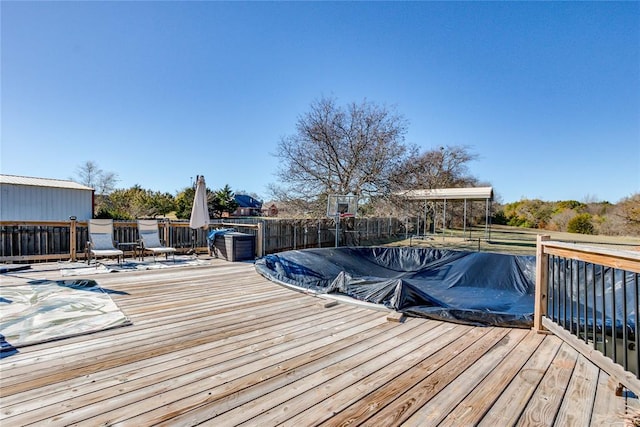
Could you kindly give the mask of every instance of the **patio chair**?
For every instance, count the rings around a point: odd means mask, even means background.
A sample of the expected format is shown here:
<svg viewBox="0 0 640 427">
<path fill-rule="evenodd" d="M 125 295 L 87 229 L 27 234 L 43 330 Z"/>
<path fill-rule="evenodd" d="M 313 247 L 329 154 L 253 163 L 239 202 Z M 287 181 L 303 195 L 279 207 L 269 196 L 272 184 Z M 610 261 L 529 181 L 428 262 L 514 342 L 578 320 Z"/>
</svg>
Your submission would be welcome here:
<svg viewBox="0 0 640 427">
<path fill-rule="evenodd" d="M 156 254 L 165 254 L 167 261 L 169 253 L 173 256 L 173 260 L 175 263 L 175 254 L 176 250 L 175 248 L 166 246 L 161 243 L 159 236 L 158 222 L 155 220 L 138 220 L 137 222 L 140 241 L 140 248 L 142 255 L 146 252 L 151 252 L 154 258 L 154 263 L 156 260 Z"/>
<path fill-rule="evenodd" d="M 121 259 L 124 255 L 124 252 L 115 246 L 113 236 L 113 219 L 90 219 L 88 225 L 89 242 L 87 242 L 87 262 L 90 264 L 92 256 L 96 259 L 96 268 L 97 266 L 97 258 L 104 257 L 116 257 L 119 264 L 121 264 Z"/>
</svg>

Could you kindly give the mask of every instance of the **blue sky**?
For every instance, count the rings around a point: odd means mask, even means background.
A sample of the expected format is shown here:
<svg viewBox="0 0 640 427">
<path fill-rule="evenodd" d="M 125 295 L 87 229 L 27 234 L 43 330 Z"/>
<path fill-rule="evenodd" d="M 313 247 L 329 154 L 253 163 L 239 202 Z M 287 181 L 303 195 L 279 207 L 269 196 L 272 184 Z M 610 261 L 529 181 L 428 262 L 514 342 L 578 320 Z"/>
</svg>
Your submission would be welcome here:
<svg viewBox="0 0 640 427">
<path fill-rule="evenodd" d="M 468 166 L 477 178 L 492 185 L 503 203 L 532 197 L 547 200 L 606 200 L 614 202 L 640 191 L 640 2 L 67 2 L 1 2 L 1 172 L 7 174 L 66 179 L 74 177 L 79 166 L 89 160 L 119 176 L 118 189 L 134 186 L 175 194 L 202 173 L 213 190 L 229 184 L 233 190 L 244 190 L 268 199 L 267 184 L 276 181 L 277 158 L 273 156 L 280 138 L 294 132 L 296 119 L 308 110 L 312 101 L 324 96 L 335 97 L 340 104 L 366 100 L 394 109 L 410 121 L 406 141 L 427 150 L 445 145 L 466 145 L 480 157 Z"/>
</svg>

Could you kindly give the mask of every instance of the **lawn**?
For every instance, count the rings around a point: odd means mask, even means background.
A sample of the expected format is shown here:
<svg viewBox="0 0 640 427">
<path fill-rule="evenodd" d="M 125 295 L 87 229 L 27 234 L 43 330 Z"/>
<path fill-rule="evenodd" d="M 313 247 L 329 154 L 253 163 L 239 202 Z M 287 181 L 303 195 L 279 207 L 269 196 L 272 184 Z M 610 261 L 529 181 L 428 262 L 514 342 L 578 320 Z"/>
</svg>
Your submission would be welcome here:
<svg viewBox="0 0 640 427">
<path fill-rule="evenodd" d="M 536 241 L 537 234 L 549 235 L 552 240 L 625 250 L 640 250 L 640 237 L 622 236 L 585 235 L 572 233 L 520 228 L 516 227 L 494 225 L 487 234 L 483 228 L 474 228 L 465 232 L 461 229 L 452 229 L 425 236 L 413 237 L 387 244 L 386 246 L 404 246 L 437 248 L 504 253 L 520 255 L 535 255 Z"/>
</svg>

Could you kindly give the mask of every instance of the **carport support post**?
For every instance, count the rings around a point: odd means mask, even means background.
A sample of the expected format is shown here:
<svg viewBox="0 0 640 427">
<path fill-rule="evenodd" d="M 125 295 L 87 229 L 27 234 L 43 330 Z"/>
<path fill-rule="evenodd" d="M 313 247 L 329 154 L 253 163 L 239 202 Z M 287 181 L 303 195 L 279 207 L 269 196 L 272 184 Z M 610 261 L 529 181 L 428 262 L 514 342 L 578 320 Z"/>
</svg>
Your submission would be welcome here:
<svg viewBox="0 0 640 427">
<path fill-rule="evenodd" d="M 446 230 L 446 203 L 447 199 L 445 198 L 443 202 L 443 226 L 442 231 L 443 235 L 443 239 L 444 241 Z"/>
<path fill-rule="evenodd" d="M 424 205 L 424 221 L 423 230 L 423 234 L 425 237 L 428 233 L 427 224 L 427 201 L 425 198 Z"/>
<path fill-rule="evenodd" d="M 489 213 L 489 199 L 487 198 L 485 204 L 486 202 L 485 211 L 485 240 L 489 240 L 490 238 L 489 234 L 488 233 Z"/>
<path fill-rule="evenodd" d="M 408 228 L 409 224 L 408 211 L 407 211 L 405 219 L 405 241 L 408 237 Z"/>
<path fill-rule="evenodd" d="M 467 216 L 467 200 L 465 197 L 464 201 L 464 205 L 463 226 L 463 238 L 466 232 Z"/>
</svg>

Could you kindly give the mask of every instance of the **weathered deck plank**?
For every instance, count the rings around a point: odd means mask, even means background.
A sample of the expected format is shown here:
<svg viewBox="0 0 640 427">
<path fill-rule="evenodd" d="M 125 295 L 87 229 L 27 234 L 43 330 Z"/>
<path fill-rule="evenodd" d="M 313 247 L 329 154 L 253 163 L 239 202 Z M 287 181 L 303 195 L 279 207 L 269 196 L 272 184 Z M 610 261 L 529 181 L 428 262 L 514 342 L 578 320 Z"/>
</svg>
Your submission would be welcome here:
<svg viewBox="0 0 640 427">
<path fill-rule="evenodd" d="M 590 421 L 593 403 L 595 398 L 598 374 L 598 368 L 583 356 L 579 354 L 575 368 L 568 386 L 556 420 L 554 424 L 560 426 L 577 425 L 588 425 Z"/>
<path fill-rule="evenodd" d="M 559 349 L 561 344 L 560 340 L 549 339 L 545 339 L 535 353 L 533 353 L 523 368 L 519 370 L 511 382 L 502 392 L 483 419 L 478 424 L 479 427 L 491 427 L 513 425 L 518 421 L 522 412 L 526 406 Z"/>
<path fill-rule="evenodd" d="M 483 369 L 474 369 L 475 373 L 468 378 L 461 376 L 449 386 L 450 392 L 445 391 L 438 396 L 455 395 L 464 396 L 465 387 L 471 392 L 461 401 L 451 400 L 457 404 L 449 410 L 439 412 L 448 413 L 442 422 L 438 418 L 438 423 L 443 426 L 477 425 L 487 411 L 491 408 L 493 404 L 521 369 L 543 340 L 543 336 L 529 332 L 526 336 L 515 342 L 513 347 L 503 356 L 492 351 L 481 359 Z M 413 415 L 414 419 L 428 419 L 422 408 L 422 417 L 419 412 Z M 460 391 L 455 393 L 454 383 Z M 490 361 L 488 355 L 492 356 L 494 360 Z"/>
<path fill-rule="evenodd" d="M 436 366 L 443 363 L 430 356 L 445 354 L 440 349 L 458 339 L 461 333 L 470 328 L 462 325 L 445 325 L 432 330 L 427 334 L 429 339 L 428 343 L 421 346 L 419 350 L 406 353 L 401 357 L 397 359 L 383 357 L 376 362 L 384 365 L 366 376 L 363 374 L 356 377 L 349 372 L 343 373 L 341 378 L 323 384 L 320 397 L 315 389 L 309 390 L 261 415 L 257 420 L 272 420 L 266 417 L 281 417 L 276 419 L 286 426 L 296 426 L 304 424 L 304 420 L 311 419 L 318 423 L 330 419 L 335 414 L 356 402 L 380 387 L 392 381 L 396 381 L 400 376 L 420 365 L 423 370 L 426 366 Z M 284 419 L 285 415 L 290 418 Z"/>
<path fill-rule="evenodd" d="M 250 264 L 211 260 L 209 265 L 87 276 L 109 291 L 133 325 L 21 348 L 17 354 L 1 359 L 0 424 L 21 426 L 31 423 L 90 425 L 111 424 L 138 426 L 204 423 L 214 425 L 337 425 L 350 423 L 366 425 L 545 425 L 601 425 L 620 421 L 631 408 L 638 407 L 637 398 L 614 396 L 615 385 L 609 377 L 555 336 L 536 335 L 530 331 L 466 326 L 410 317 L 403 323 L 387 321 L 387 312 L 344 303 L 326 308 L 317 298 L 282 287 L 259 276 Z M 61 280 L 56 264 L 45 264 L 1 277 L 0 286 L 14 285 L 38 278 Z"/>
<path fill-rule="evenodd" d="M 318 370 L 309 374 L 285 390 L 274 389 L 262 395 L 260 399 L 254 400 L 223 415 L 219 420 L 223 423 L 227 422 L 232 425 L 247 423 L 251 425 L 275 425 L 283 423 L 293 414 L 303 411 L 316 402 L 321 402 L 330 397 L 335 391 L 343 389 L 362 378 L 384 369 L 400 357 L 418 349 L 439 334 L 445 332 L 435 323 L 422 323 L 414 327 L 404 328 L 408 331 L 381 343 L 362 350 L 333 364 L 325 364 Z M 367 345 L 371 344 L 368 340 L 361 344 Z"/>
<path fill-rule="evenodd" d="M 615 389 L 617 384 L 609 375 L 602 371 L 600 371 L 597 386 L 598 389 L 595 398 L 593 415 L 589 425 L 595 427 L 606 425 L 611 422 L 611 417 L 607 415 L 608 413 L 619 414 L 625 414 L 625 400 L 620 398 L 615 395 Z"/>
<path fill-rule="evenodd" d="M 560 350 L 557 354 L 544 377 L 538 386 L 516 425 L 521 426 L 548 426 L 553 425 L 575 366 L 578 354 L 575 350 L 565 343 L 563 343 Z"/>
</svg>

